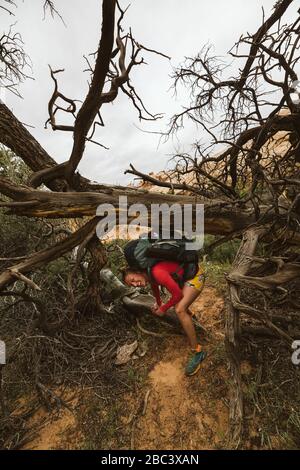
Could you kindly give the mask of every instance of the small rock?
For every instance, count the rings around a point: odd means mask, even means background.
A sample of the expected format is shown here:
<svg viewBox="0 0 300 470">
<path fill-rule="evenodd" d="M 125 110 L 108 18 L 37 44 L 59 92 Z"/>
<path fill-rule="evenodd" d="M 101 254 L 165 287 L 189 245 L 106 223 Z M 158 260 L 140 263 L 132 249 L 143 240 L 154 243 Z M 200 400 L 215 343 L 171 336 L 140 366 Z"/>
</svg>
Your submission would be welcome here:
<svg viewBox="0 0 300 470">
<path fill-rule="evenodd" d="M 132 355 L 136 350 L 138 347 L 138 342 L 137 340 L 130 344 L 126 344 L 118 348 L 117 352 L 117 356 L 115 361 L 115 365 L 121 365 L 126 364 L 130 360 Z"/>
</svg>

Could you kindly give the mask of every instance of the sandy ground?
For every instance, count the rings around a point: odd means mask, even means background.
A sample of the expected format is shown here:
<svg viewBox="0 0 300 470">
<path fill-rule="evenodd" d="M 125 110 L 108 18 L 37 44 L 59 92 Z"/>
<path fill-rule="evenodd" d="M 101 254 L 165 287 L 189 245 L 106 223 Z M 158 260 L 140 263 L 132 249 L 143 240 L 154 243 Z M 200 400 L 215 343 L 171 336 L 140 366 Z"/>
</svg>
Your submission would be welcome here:
<svg viewBox="0 0 300 470">
<path fill-rule="evenodd" d="M 158 361 L 150 372 L 143 391 L 145 398 L 143 410 L 135 420 L 132 428 L 131 447 L 137 449 L 214 449 L 222 447 L 228 424 L 227 392 L 228 374 L 225 359 L 221 354 L 224 338 L 223 328 L 224 320 L 224 305 L 223 300 L 214 288 L 206 285 L 200 297 L 194 304 L 192 309 L 203 326 L 205 330 L 203 345 L 208 354 L 200 369 L 199 373 L 192 377 L 186 377 L 183 372 L 189 353 L 186 337 L 181 336 L 168 337 L 162 340 L 164 349 L 163 360 Z M 45 424 L 39 431 L 36 437 L 26 444 L 22 449 L 67 449 L 78 448 L 78 442 L 85 442 L 77 423 L 75 415 L 67 409 L 63 408 L 58 414 L 47 419 Z M 125 400 L 125 408 L 128 412 L 128 418 L 137 404 L 133 395 L 129 395 Z M 32 419 L 31 425 L 40 420 L 43 415 L 47 416 L 47 412 L 40 409 Z M 126 422 L 126 416 L 122 418 Z"/>
<path fill-rule="evenodd" d="M 185 364 L 188 358 L 189 350 L 185 337 L 170 338 L 166 341 L 164 359 L 157 363 L 149 375 L 149 397 L 145 415 L 138 420 L 135 436 L 135 449 L 213 449 L 218 448 L 225 436 L 228 423 L 228 410 L 223 395 L 226 372 L 226 365 L 214 366 L 214 350 L 223 340 L 223 335 L 220 331 L 220 326 L 223 321 L 222 314 L 224 305 L 214 288 L 206 287 L 200 297 L 194 304 L 192 309 L 207 332 L 209 337 L 203 346 L 208 354 L 199 371 L 194 377 L 186 377 L 184 373 Z M 213 393 L 212 376 L 217 374 L 220 378 L 220 394 Z"/>
</svg>

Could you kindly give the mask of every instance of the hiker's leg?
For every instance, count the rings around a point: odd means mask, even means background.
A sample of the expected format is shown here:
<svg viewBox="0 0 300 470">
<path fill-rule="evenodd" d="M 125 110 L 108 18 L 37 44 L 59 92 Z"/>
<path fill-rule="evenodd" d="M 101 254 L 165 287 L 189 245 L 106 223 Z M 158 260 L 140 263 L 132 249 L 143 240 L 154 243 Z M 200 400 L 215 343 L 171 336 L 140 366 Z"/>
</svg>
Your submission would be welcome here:
<svg viewBox="0 0 300 470">
<path fill-rule="evenodd" d="M 195 328 L 193 323 L 191 314 L 189 312 L 189 307 L 196 299 L 200 293 L 198 290 L 191 286 L 185 285 L 182 291 L 183 297 L 180 301 L 175 308 L 177 315 L 186 334 L 188 338 L 190 345 L 192 349 L 196 349 L 198 345 Z"/>
</svg>

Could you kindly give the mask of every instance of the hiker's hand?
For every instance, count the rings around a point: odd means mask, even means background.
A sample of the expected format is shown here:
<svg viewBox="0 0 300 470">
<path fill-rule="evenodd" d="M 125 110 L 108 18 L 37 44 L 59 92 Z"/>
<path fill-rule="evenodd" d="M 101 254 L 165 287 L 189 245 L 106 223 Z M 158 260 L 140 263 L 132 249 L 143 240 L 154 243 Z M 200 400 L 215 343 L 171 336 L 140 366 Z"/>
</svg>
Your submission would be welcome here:
<svg viewBox="0 0 300 470">
<path fill-rule="evenodd" d="M 151 308 L 152 313 L 155 314 L 157 310 L 159 307 L 155 302 Z"/>
<path fill-rule="evenodd" d="M 158 316 L 163 316 L 164 314 L 165 313 L 161 311 L 159 306 L 156 304 L 152 307 L 151 311 L 152 309 L 152 313 Z"/>
</svg>

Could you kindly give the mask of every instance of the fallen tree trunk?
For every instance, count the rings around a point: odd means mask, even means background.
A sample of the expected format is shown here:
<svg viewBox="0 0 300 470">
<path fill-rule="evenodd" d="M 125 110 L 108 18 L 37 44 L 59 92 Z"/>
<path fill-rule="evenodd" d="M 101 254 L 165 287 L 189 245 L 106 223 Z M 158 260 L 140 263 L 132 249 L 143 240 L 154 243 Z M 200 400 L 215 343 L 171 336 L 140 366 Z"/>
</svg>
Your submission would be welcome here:
<svg viewBox="0 0 300 470">
<path fill-rule="evenodd" d="M 153 204 L 161 205 L 165 204 L 169 205 L 171 217 L 174 205 L 176 211 L 182 211 L 185 205 L 191 205 L 193 226 L 194 229 L 197 213 L 200 209 L 199 205 L 204 205 L 204 231 L 209 234 L 216 235 L 230 235 L 236 233 L 240 233 L 257 220 L 253 208 L 233 206 L 225 201 L 219 200 L 210 200 L 194 196 L 177 195 L 141 190 L 134 188 L 119 186 L 109 187 L 103 186 L 94 192 L 54 192 L 37 190 L 25 185 L 16 185 L 4 177 L 0 177 L 0 192 L 14 201 L 10 202 L 1 202 L 0 206 L 9 208 L 9 212 L 20 216 L 51 218 L 70 218 L 96 215 L 98 206 L 102 204 L 108 204 L 116 210 L 116 225 L 122 215 L 129 222 L 136 218 L 136 214 L 128 216 L 127 207 L 119 207 L 120 197 L 126 197 L 128 206 L 135 204 L 142 204 L 147 210 L 147 216 L 142 220 L 142 214 L 139 214 L 139 221 L 147 226 L 151 226 L 151 217 Z M 274 213 L 261 206 L 260 211 L 264 216 L 264 224 L 272 223 L 274 217 Z M 288 239 L 289 243 L 300 244 L 300 232 L 291 232 Z"/>
</svg>

